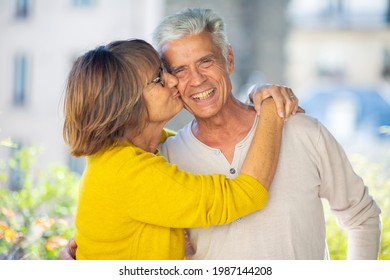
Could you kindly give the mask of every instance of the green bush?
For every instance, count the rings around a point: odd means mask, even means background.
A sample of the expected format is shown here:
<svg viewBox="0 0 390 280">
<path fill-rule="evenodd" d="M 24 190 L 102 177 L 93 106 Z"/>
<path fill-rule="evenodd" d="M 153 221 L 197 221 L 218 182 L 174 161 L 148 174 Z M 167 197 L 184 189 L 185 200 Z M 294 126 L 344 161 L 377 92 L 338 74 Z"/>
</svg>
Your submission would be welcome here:
<svg viewBox="0 0 390 280">
<path fill-rule="evenodd" d="M 3 159 L 0 163 L 0 259 L 58 259 L 59 251 L 66 245 L 67 241 L 73 234 L 73 220 L 78 192 L 77 188 L 79 176 L 70 172 L 64 165 L 53 164 L 44 170 L 35 170 L 34 162 L 39 151 L 37 147 L 19 149 L 7 163 Z M 20 185 L 11 189 L 8 186 L 9 179 L 7 174 L 9 169 L 17 169 L 20 176 L 18 181 Z"/>
</svg>

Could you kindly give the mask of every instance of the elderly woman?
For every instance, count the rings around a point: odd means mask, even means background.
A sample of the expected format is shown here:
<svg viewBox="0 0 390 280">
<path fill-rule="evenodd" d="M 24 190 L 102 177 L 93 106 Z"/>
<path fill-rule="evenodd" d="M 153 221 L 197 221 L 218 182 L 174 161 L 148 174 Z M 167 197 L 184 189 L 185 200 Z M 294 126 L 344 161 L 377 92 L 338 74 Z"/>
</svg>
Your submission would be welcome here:
<svg viewBox="0 0 390 280">
<path fill-rule="evenodd" d="M 144 40 L 117 41 L 90 51 L 77 59 L 69 75 L 64 103 L 65 122 L 64 127 L 64 138 L 73 156 L 87 156 L 87 165 L 81 181 L 79 202 L 75 222 L 76 228 L 75 239 L 78 245 L 76 259 L 183 259 L 185 248 L 184 228 L 226 224 L 242 216 L 262 208 L 266 204 L 268 189 L 274 176 L 279 153 L 283 120 L 277 116 L 274 104 L 265 101 L 252 145 L 240 174 L 236 179 L 228 179 L 222 175 L 195 175 L 180 170 L 159 154 L 157 144 L 169 136 L 163 126 L 184 107 L 176 86 L 178 82 L 174 76 L 163 71 L 158 53 Z"/>
</svg>

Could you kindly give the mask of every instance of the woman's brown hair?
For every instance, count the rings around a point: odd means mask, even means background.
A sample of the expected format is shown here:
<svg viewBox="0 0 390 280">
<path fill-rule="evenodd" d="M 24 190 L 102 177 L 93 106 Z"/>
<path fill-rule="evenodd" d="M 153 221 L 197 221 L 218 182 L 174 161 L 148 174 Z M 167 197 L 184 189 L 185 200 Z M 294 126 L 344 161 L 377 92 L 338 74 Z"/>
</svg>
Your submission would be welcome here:
<svg viewBox="0 0 390 280">
<path fill-rule="evenodd" d="M 87 52 L 76 60 L 69 74 L 64 102 L 64 112 L 65 118 L 63 132 L 65 142 L 69 145 L 71 154 L 75 156 L 82 156 L 91 155 L 97 152 L 130 139 L 139 134 L 146 125 L 147 113 L 143 97 L 143 90 L 147 83 L 148 77 L 146 73 L 153 73 L 161 64 L 158 54 L 151 45 L 142 40 L 135 39 L 123 41 L 116 41 Z"/>
</svg>

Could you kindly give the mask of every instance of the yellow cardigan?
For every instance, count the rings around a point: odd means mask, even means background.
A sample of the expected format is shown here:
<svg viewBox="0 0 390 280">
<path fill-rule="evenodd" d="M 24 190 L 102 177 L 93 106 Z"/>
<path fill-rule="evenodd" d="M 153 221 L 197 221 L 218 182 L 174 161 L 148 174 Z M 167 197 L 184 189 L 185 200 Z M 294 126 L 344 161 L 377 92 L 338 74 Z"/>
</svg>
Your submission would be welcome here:
<svg viewBox="0 0 390 280">
<path fill-rule="evenodd" d="M 131 144 L 117 146 L 103 152 L 87 157 L 87 164 L 81 183 L 79 201 L 75 222 L 76 226 L 75 238 L 78 245 L 76 259 L 184 259 L 184 228 L 227 224 L 242 216 L 264 207 L 269 193 L 260 183 L 250 176 L 241 174 L 235 179 L 229 179 L 221 175 L 194 175 L 190 173 L 178 170 L 177 166 L 168 163 L 164 157 L 147 152 Z"/>
</svg>

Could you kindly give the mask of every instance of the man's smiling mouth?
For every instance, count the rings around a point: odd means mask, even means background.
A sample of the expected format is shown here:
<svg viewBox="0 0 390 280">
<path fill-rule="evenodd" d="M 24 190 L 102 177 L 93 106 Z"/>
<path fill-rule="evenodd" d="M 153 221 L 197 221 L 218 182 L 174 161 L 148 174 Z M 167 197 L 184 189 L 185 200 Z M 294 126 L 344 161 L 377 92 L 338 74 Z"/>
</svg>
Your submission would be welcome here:
<svg viewBox="0 0 390 280">
<path fill-rule="evenodd" d="M 212 89 L 208 90 L 198 94 L 192 96 L 192 98 L 198 100 L 202 100 L 208 98 L 214 91 L 215 90 Z"/>
</svg>

